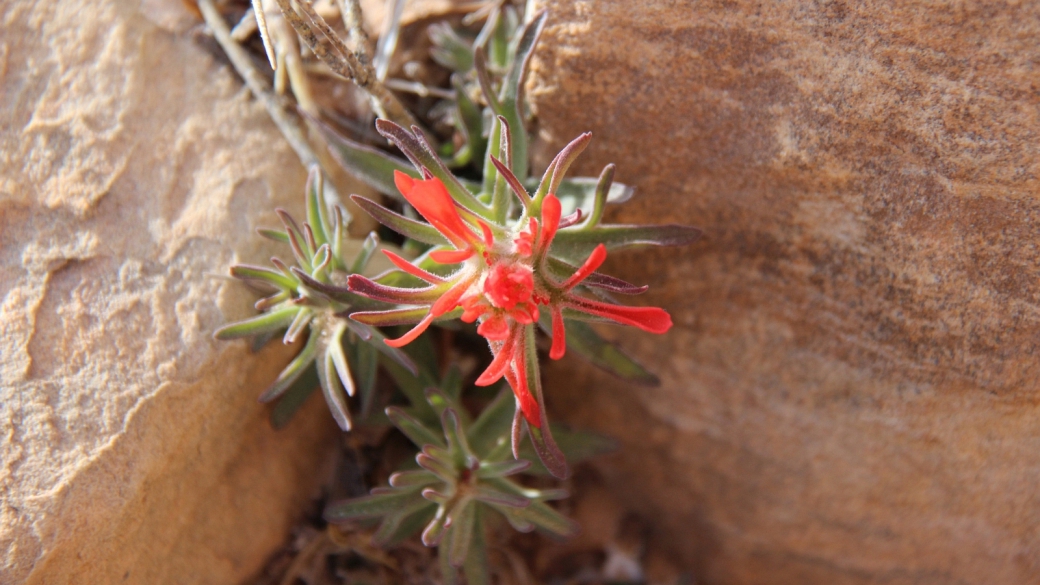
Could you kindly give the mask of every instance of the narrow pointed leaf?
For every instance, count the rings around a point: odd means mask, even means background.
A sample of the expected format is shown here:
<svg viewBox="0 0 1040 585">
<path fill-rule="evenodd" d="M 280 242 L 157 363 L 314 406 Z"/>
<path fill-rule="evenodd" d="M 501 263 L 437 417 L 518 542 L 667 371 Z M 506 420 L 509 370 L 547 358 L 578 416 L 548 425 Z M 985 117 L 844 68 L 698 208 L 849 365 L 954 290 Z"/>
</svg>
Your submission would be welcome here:
<svg viewBox="0 0 1040 585">
<path fill-rule="evenodd" d="M 346 324 L 342 321 L 337 323 L 330 336 L 329 335 L 327 352 L 331 359 L 334 366 L 336 375 L 340 380 L 346 392 L 349 396 L 353 396 L 355 392 L 354 382 L 349 364 L 343 346 L 343 341 L 342 337 L 347 328 Z"/>
<path fill-rule="evenodd" d="M 370 200 L 358 195 L 354 195 L 350 198 L 360 207 L 380 223 L 408 238 L 431 245 L 448 245 L 449 241 L 435 229 L 432 225 L 405 217 L 390 210 Z"/>
<path fill-rule="evenodd" d="M 485 511 L 477 506 L 474 512 L 474 520 L 470 545 L 463 569 L 468 585 L 492 585 L 488 555 L 485 528 Z"/>
<path fill-rule="evenodd" d="M 512 527 L 519 532 L 524 533 L 528 533 L 535 530 L 535 525 L 523 515 L 524 508 L 516 508 L 505 506 L 490 504 L 491 507 L 503 515 Z"/>
<path fill-rule="evenodd" d="M 402 201 L 403 197 L 396 188 L 393 178 L 394 171 L 400 171 L 414 178 L 420 178 L 420 174 L 405 161 L 389 155 L 379 150 L 353 141 L 341 135 L 326 124 L 310 116 L 306 117 L 326 142 L 333 157 L 344 169 L 378 191 Z"/>
<path fill-rule="evenodd" d="M 473 497 L 478 500 L 485 503 L 517 508 L 527 507 L 532 501 L 522 496 L 509 493 L 495 489 L 487 484 L 479 484 L 473 488 Z"/>
<path fill-rule="evenodd" d="M 455 567 L 462 567 L 467 557 L 472 540 L 476 521 L 475 515 L 476 505 L 466 497 L 462 502 L 458 503 L 451 512 L 451 526 L 449 530 L 452 534 L 451 545 L 449 553 L 449 563 Z"/>
<path fill-rule="evenodd" d="M 610 342 L 604 339 L 589 325 L 583 322 L 565 318 L 566 330 L 567 348 L 586 359 L 594 365 L 626 380 L 648 386 L 657 386 L 660 382 L 657 377 Z M 539 326 L 548 333 L 552 331 L 550 315 L 546 312 L 540 316 Z"/>
<path fill-rule="evenodd" d="M 361 411 L 360 416 L 361 420 L 367 420 L 372 413 L 376 395 L 376 386 L 378 366 L 378 350 L 369 343 L 363 342 L 353 343 L 354 368 L 353 368 L 355 380 L 361 399 Z"/>
<path fill-rule="evenodd" d="M 324 196 L 323 178 L 319 165 L 311 165 L 305 190 L 306 196 L 307 220 L 312 229 L 316 244 L 320 246 L 331 241 L 330 225 L 326 218 Z"/>
<path fill-rule="evenodd" d="M 444 447 L 445 443 L 443 435 L 425 426 L 422 422 L 408 414 L 401 408 L 392 406 L 386 409 L 386 414 L 394 425 L 419 448 L 423 448 L 427 445 L 432 445 Z"/>
<path fill-rule="evenodd" d="M 505 477 L 528 470 L 532 465 L 531 461 L 527 460 L 512 460 L 508 461 L 503 461 L 495 463 L 483 463 L 477 473 L 480 478 Z"/>
<path fill-rule="evenodd" d="M 579 527 L 576 522 L 564 516 L 546 504 L 536 501 L 526 508 L 517 509 L 516 515 L 532 524 L 537 528 L 557 537 L 566 538 L 572 537 L 578 533 Z"/>
<path fill-rule="evenodd" d="M 423 533 L 423 543 L 427 546 L 433 546 L 438 544 L 438 563 L 441 575 L 441 581 L 443 585 L 457 585 L 459 582 L 459 571 L 451 565 L 450 560 L 451 536 L 450 532 L 442 537 L 439 530 L 436 542 L 428 543 L 426 535 L 435 526 L 434 522 L 438 522 L 438 518 L 435 518 Z M 440 529 L 443 530 L 443 522 L 441 519 Z"/>
<path fill-rule="evenodd" d="M 602 225 L 586 229 L 579 226 L 558 231 L 552 245 L 552 254 L 576 262 L 581 262 L 598 244 L 603 243 L 608 250 L 617 250 L 635 246 L 651 245 L 656 246 L 681 246 L 693 243 L 701 237 L 702 231 L 695 227 L 671 224 L 650 226 L 636 225 Z"/>
<path fill-rule="evenodd" d="M 409 470 L 396 472 L 390 476 L 389 481 L 390 485 L 394 487 L 425 487 L 431 485 L 440 481 L 438 477 L 426 470 Z"/>
<path fill-rule="evenodd" d="M 359 323 L 352 322 L 347 325 L 353 330 L 357 330 L 359 326 L 366 328 L 370 336 L 370 340 L 366 342 L 379 353 L 384 355 L 395 363 L 403 368 L 407 371 L 414 374 L 418 368 L 414 361 L 404 352 L 400 349 L 391 347 L 385 343 L 386 337 L 378 330 Z"/>
<path fill-rule="evenodd" d="M 456 465 L 466 468 L 473 468 L 478 462 L 469 445 L 466 436 L 461 427 L 458 415 L 454 409 L 450 408 L 446 408 L 442 414 L 442 425 L 449 450 L 456 455 L 455 460 Z"/>
<path fill-rule="evenodd" d="M 376 123 L 377 131 L 396 145 L 411 161 L 417 169 L 424 168 L 441 181 L 447 189 L 452 198 L 460 204 L 482 215 L 487 214 L 487 208 L 475 198 L 471 192 L 454 176 L 441 160 L 430 148 L 421 133 L 417 128 L 410 132 L 404 128 L 387 120 L 379 119 Z"/>
<path fill-rule="evenodd" d="M 377 494 L 334 503 L 327 507 L 324 513 L 324 518 L 328 521 L 333 523 L 354 520 L 377 518 L 383 516 L 421 499 L 419 492 L 414 490 L 400 491 Z"/>
<path fill-rule="evenodd" d="M 417 510 L 402 517 L 399 513 L 396 517 L 396 521 L 384 528 L 383 524 L 373 537 L 374 544 L 386 548 L 396 546 L 419 531 L 430 522 L 436 512 L 437 506 L 424 500 L 420 500 L 416 504 Z M 415 508 L 407 508 L 412 511 Z M 420 506 L 419 502 L 425 504 Z"/>
<path fill-rule="evenodd" d="M 317 362 L 319 378 L 324 395 L 330 411 L 337 423 L 343 431 L 349 431 L 352 425 L 346 400 L 346 394 L 336 370 L 333 358 L 330 352 L 326 351 L 324 356 L 320 357 Z"/>
<path fill-rule="evenodd" d="M 591 133 L 586 132 L 580 135 L 572 141 L 559 152 L 547 168 L 539 185 L 534 198 L 536 204 L 540 204 L 542 200 L 547 194 L 556 192 L 570 166 L 586 148 L 591 140 Z"/>
<path fill-rule="evenodd" d="M 544 26 L 547 16 L 547 11 L 540 11 L 523 29 L 511 66 L 504 79 L 499 97 L 501 102 L 501 114 L 505 117 L 513 131 L 511 162 L 513 173 L 519 177 L 526 177 L 528 172 L 527 134 L 525 128 L 522 111 L 524 83 L 530 59 Z"/>
<path fill-rule="evenodd" d="M 474 157 L 481 156 L 485 152 L 487 140 L 483 135 L 483 115 L 481 109 L 471 100 L 462 77 L 456 74 L 452 76 L 452 83 L 455 90 L 457 126 L 463 131 L 467 142 L 456 155 L 455 163 L 460 164 L 468 164 Z"/>
<path fill-rule="evenodd" d="M 300 311 L 299 307 L 289 307 L 287 308 L 266 313 L 241 321 L 223 326 L 214 332 L 214 338 L 222 340 L 227 340 L 259 335 L 280 330 L 288 327 Z"/>
<path fill-rule="evenodd" d="M 284 428 L 288 424 L 292 417 L 320 385 L 316 368 L 308 367 L 291 385 L 278 400 L 271 412 L 270 419 L 272 426 L 276 429 Z"/>
<path fill-rule="evenodd" d="M 606 290 L 614 293 L 630 295 L 640 294 L 648 290 L 648 286 L 637 286 L 615 277 L 596 272 L 593 272 L 581 282 L 582 285 Z M 548 266 L 553 275 L 562 280 L 568 278 L 576 272 L 579 268 L 562 260 L 549 256 L 548 261 Z"/>
<path fill-rule="evenodd" d="M 512 392 L 507 388 L 503 388 L 495 399 L 488 406 L 484 408 L 480 415 L 469 428 L 467 435 L 472 449 L 483 461 L 491 451 L 502 443 L 508 441 L 510 427 L 515 409 L 515 399 Z"/>
<path fill-rule="evenodd" d="M 297 282 L 278 271 L 262 267 L 247 265 L 235 265 L 230 268 L 230 273 L 233 277 L 244 280 L 250 280 L 267 282 L 281 289 L 293 290 L 297 287 Z"/>
<path fill-rule="evenodd" d="M 616 451 L 618 447 L 617 441 L 609 437 L 590 431 L 556 428 L 553 432 L 553 436 L 560 450 L 564 455 L 569 463 L 573 464 Z M 535 455 L 534 450 L 526 444 L 521 447 L 521 457 L 533 460 L 528 473 L 534 475 L 551 475 L 546 468 L 534 459 Z"/>
<path fill-rule="evenodd" d="M 296 357 L 286 366 L 272 385 L 259 397 L 259 401 L 263 403 L 269 402 L 284 393 L 315 360 L 319 347 L 319 335 L 310 335 L 304 347 Z"/>
</svg>

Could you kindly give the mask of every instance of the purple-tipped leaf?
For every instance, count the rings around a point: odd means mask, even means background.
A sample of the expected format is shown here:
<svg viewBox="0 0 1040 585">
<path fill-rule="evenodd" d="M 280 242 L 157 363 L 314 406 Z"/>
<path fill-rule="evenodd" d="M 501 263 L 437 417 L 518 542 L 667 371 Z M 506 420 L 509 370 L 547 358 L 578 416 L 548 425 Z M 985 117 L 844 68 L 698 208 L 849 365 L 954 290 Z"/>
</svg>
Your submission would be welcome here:
<svg viewBox="0 0 1040 585">
<path fill-rule="evenodd" d="M 377 221 L 404 236 L 417 241 L 434 245 L 447 245 L 451 243 L 431 225 L 423 222 L 417 221 L 396 213 L 370 200 L 358 195 L 352 195 L 351 199 L 360 207 Z"/>
</svg>

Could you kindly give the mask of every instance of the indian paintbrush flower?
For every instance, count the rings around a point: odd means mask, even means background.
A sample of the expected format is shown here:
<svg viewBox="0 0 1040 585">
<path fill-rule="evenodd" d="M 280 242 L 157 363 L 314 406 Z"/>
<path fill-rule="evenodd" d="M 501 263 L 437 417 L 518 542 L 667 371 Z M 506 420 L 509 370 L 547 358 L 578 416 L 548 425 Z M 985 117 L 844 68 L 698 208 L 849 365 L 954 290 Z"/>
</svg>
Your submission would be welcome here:
<svg viewBox="0 0 1040 585">
<path fill-rule="evenodd" d="M 525 131 L 523 90 L 526 67 L 547 17 L 544 12 L 533 15 L 508 44 L 506 67 L 490 67 L 482 42 L 475 43 L 471 57 L 458 62 L 460 69 L 470 61 L 483 100 L 492 116 L 480 116 L 466 89 L 456 83 L 456 101 L 470 154 L 487 142 L 480 183 L 460 179 L 448 167 L 465 165 L 460 158 L 443 159 L 418 127 L 407 129 L 384 119 L 376 122 L 377 130 L 401 150 L 407 162 L 347 139 L 315 120 L 338 162 L 377 189 L 412 206 L 425 221 L 417 221 L 361 196 L 351 198 L 375 219 L 414 242 L 433 246 L 413 262 L 386 250 L 387 257 L 400 270 L 372 278 L 356 275 L 347 278 L 347 292 L 398 305 L 386 310 L 350 310 L 351 319 L 370 326 L 415 325 L 407 334 L 386 343 L 397 348 L 412 342 L 435 321 L 454 319 L 478 323 L 477 332 L 487 339 L 494 359 L 476 382 L 483 386 L 505 378 L 513 389 L 517 406 L 512 436 L 515 455 L 525 428 L 540 459 L 553 474 L 564 478 L 570 470 L 552 438 L 544 409 L 534 325 L 553 336 L 550 357 L 558 360 L 569 348 L 608 370 L 638 383 L 654 383 L 657 378 L 598 336 L 585 321 L 609 321 L 663 334 L 672 321 L 662 308 L 621 306 L 611 295 L 634 295 L 648 290 L 597 272 L 610 250 L 642 245 L 683 245 L 698 239 L 698 229 L 677 225 L 647 226 L 601 224 L 606 204 L 625 201 L 633 189 L 613 183 L 614 165 L 609 165 L 598 179 L 564 178 L 570 166 L 588 144 L 592 135 L 582 134 L 559 153 L 539 181 L 528 175 L 528 137 Z M 505 21 L 489 22 L 487 31 L 506 31 Z"/>
<path fill-rule="evenodd" d="M 646 290 L 596 272 L 606 259 L 607 247 L 600 241 L 577 268 L 553 256 L 553 245 L 560 231 L 579 225 L 584 215 L 580 209 L 562 218 L 562 205 L 552 188 L 590 138 L 586 133 L 555 159 L 537 191 L 531 195 L 504 162 L 492 157 L 496 171 L 515 196 L 520 217 L 509 224 L 456 201 L 445 182 L 429 167 L 418 165 L 423 178 L 415 178 L 396 170 L 393 179 L 400 193 L 443 239 L 418 264 L 456 266 L 449 275 L 443 276 L 385 250 L 388 257 L 403 272 L 427 283 L 422 287 L 391 286 L 358 274 L 348 277 L 349 290 L 361 296 L 400 305 L 395 309 L 351 312 L 351 319 L 370 325 L 418 323 L 404 335 L 385 343 L 398 348 L 416 339 L 435 319 L 450 317 L 462 309 L 458 317 L 465 322 L 478 322 L 477 332 L 486 338 L 494 357 L 489 367 L 476 379 L 477 386 L 486 386 L 505 378 L 513 390 L 518 408 L 531 435 L 543 444 L 539 454 L 552 460 L 555 449 L 546 427 L 540 391 L 531 389 L 537 375 L 537 356 L 533 349 L 533 328 L 545 311 L 552 339 L 550 358 L 559 359 L 567 352 L 565 319 L 606 320 L 656 333 L 664 333 L 673 325 L 667 312 L 657 307 L 630 307 L 592 297 L 592 287 L 630 294 Z M 405 149 L 410 145 L 400 137 L 406 130 L 381 120 L 378 129 Z M 354 200 L 380 220 L 392 213 L 361 197 Z M 509 152 L 509 136 L 507 122 L 502 118 L 501 152 Z M 546 466 L 562 476 L 568 472 L 562 460 Z M 408 136 L 422 146 L 421 135 L 416 131 Z M 397 229 L 401 224 L 392 220 L 385 223 Z M 595 224 L 588 222 L 580 228 L 591 229 Z M 610 183 L 599 185 L 605 194 Z"/>
</svg>

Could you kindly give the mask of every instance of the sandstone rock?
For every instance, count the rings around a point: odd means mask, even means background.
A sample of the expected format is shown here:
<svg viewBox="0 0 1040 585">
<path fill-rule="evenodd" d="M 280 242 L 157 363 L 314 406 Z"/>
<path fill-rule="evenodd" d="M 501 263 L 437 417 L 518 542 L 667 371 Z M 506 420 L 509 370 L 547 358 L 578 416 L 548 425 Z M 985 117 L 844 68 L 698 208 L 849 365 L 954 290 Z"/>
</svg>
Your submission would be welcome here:
<svg viewBox="0 0 1040 585">
<path fill-rule="evenodd" d="M 236 583 L 258 570 L 271 550 L 282 543 L 316 488 L 336 431 L 319 397 L 284 432 L 274 433 L 256 396 L 289 358 L 285 348 L 273 347 L 256 356 L 242 343 L 216 343 L 210 333 L 226 320 L 248 315 L 250 293 L 224 276 L 232 260 L 261 262 L 273 252 L 252 233 L 255 225 L 277 226 L 274 205 L 300 211 L 304 171 L 265 114 L 226 66 L 184 32 L 192 17 L 177 13 L 180 3 L 151 1 L 4 2 L 0 40 L 0 326 L 0 583 Z"/>
<path fill-rule="evenodd" d="M 611 485 L 654 523 L 657 548 L 669 549 L 704 583 L 1024 584 L 1040 582 L 1040 351 L 1040 74 L 1040 9 L 1031 3 L 708 3 L 569 0 L 551 3 L 550 23 L 537 52 L 531 88 L 546 154 L 586 129 L 595 137 L 578 170 L 590 175 L 609 162 L 618 163 L 618 179 L 637 186 L 636 200 L 613 212 L 616 222 L 684 222 L 706 228 L 704 241 L 687 250 L 654 249 L 612 257 L 608 270 L 652 289 L 642 301 L 671 309 L 677 326 L 666 336 L 626 335 L 622 343 L 652 365 L 664 383 L 657 389 L 634 388 L 569 360 L 548 370 L 551 410 L 623 438 L 623 452 L 601 466 Z"/>
</svg>

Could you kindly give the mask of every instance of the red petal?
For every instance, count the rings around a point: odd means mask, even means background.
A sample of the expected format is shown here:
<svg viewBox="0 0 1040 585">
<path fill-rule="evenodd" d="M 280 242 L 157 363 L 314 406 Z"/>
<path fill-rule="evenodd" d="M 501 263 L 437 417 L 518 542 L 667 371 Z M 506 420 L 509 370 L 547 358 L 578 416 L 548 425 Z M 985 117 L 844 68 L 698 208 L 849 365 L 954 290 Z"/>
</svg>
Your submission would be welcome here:
<svg viewBox="0 0 1040 585">
<path fill-rule="evenodd" d="M 394 179 L 395 185 L 401 194 L 408 198 L 414 186 L 415 179 L 405 173 L 398 171 L 394 171 Z"/>
<path fill-rule="evenodd" d="M 527 383 L 526 366 L 522 344 L 518 344 L 515 360 L 512 360 L 515 367 L 510 369 L 506 374 L 506 378 L 513 390 L 519 407 L 528 423 L 536 428 L 541 428 L 541 414 L 539 405 L 531 393 Z"/>
<path fill-rule="evenodd" d="M 389 347 L 399 348 L 409 343 L 414 340 L 428 328 L 434 317 L 432 314 L 429 314 L 411 330 L 401 337 L 393 340 L 388 339 L 384 341 Z"/>
<path fill-rule="evenodd" d="M 496 341 L 502 341 L 508 338 L 509 334 L 509 325 L 505 319 L 501 314 L 493 314 L 478 326 L 477 333 L 489 340 Z"/>
<path fill-rule="evenodd" d="M 581 297 L 568 295 L 566 302 L 567 306 L 593 315 L 608 318 L 622 324 L 631 325 L 652 333 L 664 333 L 672 327 L 672 321 L 670 315 L 661 308 L 653 307 L 634 307 L 604 303 Z"/>
<path fill-rule="evenodd" d="M 395 184 L 409 203 L 429 222 L 458 248 L 462 248 L 477 239 L 475 235 L 462 219 L 456 209 L 454 201 L 441 181 L 436 178 L 425 180 L 416 180 L 399 171 L 394 171 Z"/>
<path fill-rule="evenodd" d="M 445 283 L 446 279 L 428 272 L 412 264 L 402 257 L 387 249 L 382 249 L 383 252 L 393 264 L 403 271 L 409 274 L 431 283 Z"/>
<path fill-rule="evenodd" d="M 490 249 L 494 244 L 494 237 L 491 229 L 489 225 L 484 221 L 478 220 L 478 223 L 482 231 L 484 242 Z"/>
<path fill-rule="evenodd" d="M 512 356 L 512 349 L 516 343 L 515 336 L 511 336 L 505 342 L 488 367 L 478 378 L 474 383 L 477 386 L 487 386 L 499 380 L 509 369 Z"/>
<path fill-rule="evenodd" d="M 436 317 L 444 314 L 452 310 L 459 304 L 459 300 L 465 293 L 473 281 L 473 276 L 460 281 L 455 284 L 434 303 L 431 308 L 431 315 Z"/>
<path fill-rule="evenodd" d="M 551 359 L 557 360 L 563 357 L 566 351 L 565 328 L 562 316 L 562 310 L 557 306 L 552 307 L 552 344 L 549 355 Z"/>
<path fill-rule="evenodd" d="M 460 250 L 442 250 L 431 252 L 430 255 L 431 259 L 441 264 L 455 264 L 463 262 L 474 255 L 474 250 L 468 247 Z"/>
<path fill-rule="evenodd" d="M 562 287 L 565 291 L 569 290 L 580 283 L 601 266 L 607 257 L 607 253 L 604 244 L 601 243 L 595 248 L 582 266 L 570 277 L 565 281 Z"/>
<path fill-rule="evenodd" d="M 545 197 L 542 206 L 542 232 L 539 239 L 538 247 L 541 254 L 548 250 L 551 244 L 559 225 L 562 211 L 560 202 L 556 196 L 551 193 Z"/>
</svg>

